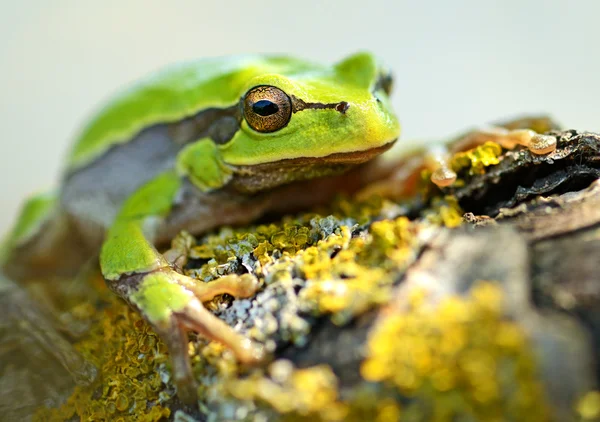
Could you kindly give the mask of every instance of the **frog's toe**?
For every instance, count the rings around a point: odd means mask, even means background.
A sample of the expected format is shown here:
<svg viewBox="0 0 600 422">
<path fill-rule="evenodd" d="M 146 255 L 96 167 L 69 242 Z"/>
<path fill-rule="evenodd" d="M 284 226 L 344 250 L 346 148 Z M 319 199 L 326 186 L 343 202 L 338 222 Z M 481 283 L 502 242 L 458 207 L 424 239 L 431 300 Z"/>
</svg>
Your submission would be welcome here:
<svg viewBox="0 0 600 422">
<path fill-rule="evenodd" d="M 249 274 L 245 274 L 241 276 L 234 276 L 236 277 L 228 282 L 233 283 L 234 287 L 231 294 L 235 297 L 240 298 L 246 298 L 251 297 L 255 295 L 259 289 L 260 285 L 259 280 L 254 276 Z"/>
<path fill-rule="evenodd" d="M 195 380 L 190 362 L 188 351 L 188 340 L 186 331 L 175 315 L 172 315 L 164 321 L 160 323 L 153 323 L 153 328 L 165 343 L 169 351 L 172 367 L 172 374 L 174 383 L 177 388 L 177 394 L 182 402 L 190 404 L 194 403 L 197 399 L 197 384 Z"/>
<path fill-rule="evenodd" d="M 432 172 L 430 180 L 439 187 L 447 187 L 452 185 L 456 181 L 457 175 L 448 165 L 441 165 Z"/>
<path fill-rule="evenodd" d="M 189 278 L 181 280 L 180 284 L 184 285 L 188 290 L 192 291 L 197 298 L 202 302 L 206 302 L 211 300 L 215 297 L 222 294 L 228 294 L 237 298 L 245 298 L 252 297 L 259 289 L 259 280 L 254 276 L 249 274 L 245 274 L 241 276 L 235 275 L 227 275 L 210 282 L 205 283 Z"/>
<path fill-rule="evenodd" d="M 266 359 L 266 352 L 264 346 L 245 337 L 235 331 L 223 321 L 211 313 L 198 301 L 193 301 L 188 304 L 184 310 L 176 315 L 180 322 L 187 328 L 201 334 L 210 339 L 222 343 L 230 349 L 241 363 L 252 365 L 262 362 Z"/>
<path fill-rule="evenodd" d="M 264 346 L 240 335 L 220 319 L 207 310 L 201 303 L 211 300 L 216 296 L 226 293 L 238 298 L 246 298 L 254 296 L 259 288 L 259 280 L 254 276 L 249 274 L 239 275 L 228 275 L 207 283 L 203 283 L 183 276 L 193 283 L 179 281 L 185 284 L 185 288 L 193 292 L 197 300 L 191 301 L 182 312 L 176 314 L 184 326 L 209 338 L 222 343 L 232 350 L 238 360 L 242 363 L 251 365 L 263 361 L 266 357 Z"/>
<path fill-rule="evenodd" d="M 240 362 L 244 364 L 250 365 L 254 365 L 258 364 L 263 363 L 268 359 L 268 353 L 267 353 L 264 345 L 255 342 L 245 337 L 240 344 L 240 349 L 237 353 L 237 357 Z"/>
<path fill-rule="evenodd" d="M 182 231 L 171 241 L 171 248 L 163 253 L 164 258 L 172 265 L 178 268 L 182 268 L 187 264 L 189 252 L 195 243 L 194 237 L 186 231 Z"/>
<path fill-rule="evenodd" d="M 450 157 L 447 149 L 443 147 L 439 146 L 430 148 L 427 152 L 424 161 L 425 165 L 431 172 L 430 181 L 441 188 L 451 186 L 456 181 L 457 175 L 451 168 L 450 161 Z"/>
<path fill-rule="evenodd" d="M 548 135 L 537 134 L 533 136 L 528 145 L 529 150 L 533 153 L 537 155 L 542 155 L 550 153 L 556 150 L 557 140 L 556 142 L 556 137 Z"/>
</svg>

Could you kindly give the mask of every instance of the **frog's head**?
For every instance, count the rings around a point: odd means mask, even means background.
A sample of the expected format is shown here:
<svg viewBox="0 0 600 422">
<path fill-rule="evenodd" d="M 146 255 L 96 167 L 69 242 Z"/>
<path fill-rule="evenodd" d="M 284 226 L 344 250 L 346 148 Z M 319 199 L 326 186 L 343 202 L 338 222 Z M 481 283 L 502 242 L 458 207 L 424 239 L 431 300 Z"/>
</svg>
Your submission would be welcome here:
<svg viewBox="0 0 600 422">
<path fill-rule="evenodd" d="M 300 71 L 260 74 L 247 81 L 239 108 L 242 117 L 239 129 L 229 141 L 219 146 L 221 158 L 225 164 L 235 169 L 233 183 L 240 190 L 255 191 L 296 180 L 305 179 L 342 172 L 351 166 L 367 161 L 390 148 L 399 135 L 400 129 L 398 121 L 391 108 L 389 96 L 392 82 L 390 74 L 382 68 L 370 53 L 358 53 L 339 62 L 332 67 L 320 68 L 309 67 Z"/>
</svg>

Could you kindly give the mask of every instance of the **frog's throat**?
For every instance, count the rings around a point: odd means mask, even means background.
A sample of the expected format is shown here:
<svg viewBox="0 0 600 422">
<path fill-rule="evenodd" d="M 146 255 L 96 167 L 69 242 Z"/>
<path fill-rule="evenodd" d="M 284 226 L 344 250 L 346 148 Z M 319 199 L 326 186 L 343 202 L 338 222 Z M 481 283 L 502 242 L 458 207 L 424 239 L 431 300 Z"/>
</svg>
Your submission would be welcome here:
<svg viewBox="0 0 600 422">
<path fill-rule="evenodd" d="M 303 157 L 291 159 L 284 159 L 272 162 L 248 166 L 237 166 L 234 171 L 235 175 L 230 184 L 235 190 L 245 193 L 253 193 L 276 187 L 288 183 L 321 177 L 336 175 L 344 172 L 355 166 L 371 160 L 391 148 L 396 141 L 395 139 L 383 145 L 366 150 L 331 154 L 324 157 Z"/>
</svg>

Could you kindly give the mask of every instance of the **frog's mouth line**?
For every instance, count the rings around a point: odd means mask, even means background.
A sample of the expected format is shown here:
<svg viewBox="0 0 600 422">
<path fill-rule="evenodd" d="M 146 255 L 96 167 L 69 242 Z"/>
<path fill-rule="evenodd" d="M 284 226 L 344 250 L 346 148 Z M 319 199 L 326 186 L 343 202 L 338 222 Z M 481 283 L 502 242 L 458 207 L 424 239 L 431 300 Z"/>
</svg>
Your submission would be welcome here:
<svg viewBox="0 0 600 422">
<path fill-rule="evenodd" d="M 268 163 L 235 167 L 235 176 L 231 184 L 239 192 L 252 193 L 297 181 L 312 179 L 318 177 L 330 176 L 342 173 L 357 165 L 367 162 L 391 148 L 397 140 L 395 139 L 383 145 L 367 150 L 332 154 L 322 157 L 304 157 L 292 159 L 284 159 Z"/>
<path fill-rule="evenodd" d="M 286 168 L 313 165 L 354 165 L 361 164 L 370 160 L 390 149 L 398 139 L 395 139 L 381 146 L 362 151 L 345 152 L 341 153 L 336 153 L 321 157 L 303 157 L 288 159 L 284 159 L 268 163 L 259 164 L 250 166 L 238 166 L 237 168 L 241 174 L 246 170 L 252 173 L 260 172 L 274 167 L 279 168 Z"/>
</svg>

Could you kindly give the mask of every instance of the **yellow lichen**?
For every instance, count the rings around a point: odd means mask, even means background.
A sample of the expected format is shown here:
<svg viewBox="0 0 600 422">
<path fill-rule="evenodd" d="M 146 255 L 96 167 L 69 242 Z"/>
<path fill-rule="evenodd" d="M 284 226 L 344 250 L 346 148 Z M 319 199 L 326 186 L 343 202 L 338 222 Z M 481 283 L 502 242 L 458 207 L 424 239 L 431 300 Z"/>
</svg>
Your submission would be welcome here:
<svg viewBox="0 0 600 422">
<path fill-rule="evenodd" d="M 298 252 L 291 262 L 297 265 L 299 270 L 303 272 L 307 281 L 306 286 L 300 291 L 299 300 L 306 302 L 306 307 L 317 309 L 319 313 L 332 314 L 333 322 L 342 323 L 374 306 L 389 302 L 392 285 L 395 279 L 394 275 L 403 269 L 416 255 L 417 244 L 416 235 L 416 226 L 406 218 L 402 217 L 394 220 L 385 220 L 373 223 L 370 227 L 369 237 L 352 239 L 350 231 L 347 227 L 341 227 L 339 233 L 332 234 L 314 246 Z"/>
<path fill-rule="evenodd" d="M 576 410 L 579 415 L 583 421 L 595 421 L 600 420 L 600 391 L 592 391 L 585 394 L 578 402 L 576 406 Z"/>
<path fill-rule="evenodd" d="M 88 387 L 77 386 L 71 396 L 63 406 L 55 409 L 40 408 L 34 417 L 36 421 L 61 421 L 76 418 L 83 420 L 157 421 L 170 416 L 170 409 L 159 404 L 159 397 L 164 386 L 161 380 L 159 368 L 167 362 L 166 347 L 139 315 L 109 291 L 103 291 L 102 295 L 106 305 L 97 317 L 97 321 L 88 335 L 75 345 L 76 349 L 100 370 L 96 383 Z"/>
<path fill-rule="evenodd" d="M 368 341 L 367 358 L 362 364 L 361 373 L 366 380 L 383 383 L 396 389 L 401 394 L 411 398 L 432 415 L 428 420 L 451 420 L 462 415 L 469 415 L 480 421 L 519 420 L 519 415 L 528 415 L 528 420 L 535 421 L 550 420 L 549 406 L 545 401 L 541 383 L 538 379 L 532 355 L 522 330 L 514 323 L 503 319 L 501 313 L 502 294 L 500 288 L 489 282 L 482 282 L 473 288 L 469 298 L 450 297 L 443 300 L 437 307 L 429 306 L 422 300 L 412 301 L 409 309 L 392 313 L 381 319 L 372 332 Z"/>
<path fill-rule="evenodd" d="M 267 377 L 258 371 L 246 379 L 232 379 L 225 384 L 226 393 L 240 400 L 261 402 L 271 407 L 283 416 L 284 420 L 288 418 L 297 420 L 298 418 L 315 419 L 322 421 L 344 421 L 347 411 L 346 407 L 338 399 L 337 379 L 329 367 L 325 365 L 320 365 L 304 369 L 294 369 L 288 361 L 276 361 L 271 366 L 271 377 Z"/>
<path fill-rule="evenodd" d="M 261 225 L 241 230 L 222 229 L 218 234 L 205 237 L 201 245 L 195 248 L 191 255 L 195 258 L 209 259 L 200 269 L 191 270 L 188 274 L 207 281 L 223 275 L 224 268 L 233 263 L 245 254 L 255 261 L 253 271 L 265 284 L 286 281 L 289 285 L 296 273 L 306 280 L 299 292 L 298 299 L 301 308 L 319 314 L 330 314 L 334 322 L 341 324 L 370 308 L 387 302 L 390 298 L 391 288 L 396 276 L 418 255 L 418 226 L 404 217 L 371 223 L 367 236 L 354 237 L 351 226 L 341 223 L 361 220 L 367 225 L 373 214 L 390 205 L 385 202 L 372 200 L 366 203 L 350 202 L 340 198 L 334 205 L 335 216 L 323 217 L 313 214 L 307 214 L 295 219 L 286 218 L 279 224 Z M 264 336 L 253 328 L 252 333 L 256 340 L 264 340 Z"/>
<path fill-rule="evenodd" d="M 472 149 L 454 154 L 450 161 L 450 165 L 453 171 L 458 173 L 465 169 L 468 169 L 468 174 L 471 175 L 481 174 L 484 172 L 485 168 L 499 163 L 499 157 L 502 153 L 502 149 L 500 145 L 494 142 L 487 142 Z"/>
<path fill-rule="evenodd" d="M 464 213 L 455 197 L 448 195 L 444 197 L 437 197 L 433 199 L 429 210 L 424 213 L 424 218 L 432 224 L 438 225 L 442 225 L 449 228 L 454 228 L 460 226 L 463 222 L 463 218 Z"/>
<path fill-rule="evenodd" d="M 360 393 L 343 400 L 339 397 L 336 377 L 328 366 L 318 365 L 310 368 L 285 370 L 285 364 L 275 365 L 267 376 L 261 369 L 243 378 L 232 354 L 223 346 L 200 336 L 189 344 L 193 368 L 200 382 L 199 394 L 203 403 L 225 400 L 228 395 L 240 401 L 258 402 L 290 419 L 299 420 L 395 421 L 400 417 L 410 420 L 424 420 L 424 403 L 434 410 L 430 420 L 450 420 L 456 414 L 477 415 L 482 420 L 500 420 L 503 411 L 515 413 L 535 409 L 541 421 L 546 414 L 540 386 L 534 378 L 535 367 L 526 349 L 526 340 L 518 326 L 500 317 L 501 297 L 497 288 L 490 284 L 483 284 L 467 299 L 454 297 L 444 300 L 435 310 L 427 308 L 425 292 L 411 292 L 408 312 L 389 315 L 377 325 L 369 340 L 368 356 L 361 369 L 364 378 L 377 384 L 379 389 Z M 403 272 L 417 257 L 423 241 L 420 237 L 422 228 L 442 225 L 453 227 L 460 224 L 462 213 L 454 197 L 436 198 L 425 222 L 413 222 L 404 217 L 393 217 L 397 211 L 393 204 L 380 200 L 361 203 L 339 198 L 328 217 L 307 214 L 294 218 L 286 217 L 281 222 L 235 229 L 227 228 L 203 237 L 190 253 L 190 258 L 200 260 L 200 265 L 184 270 L 201 282 L 209 282 L 225 274 L 251 272 L 266 287 L 275 286 L 294 295 L 294 307 L 303 312 L 288 317 L 285 341 L 302 345 L 301 337 L 311 331 L 306 315 L 330 317 L 334 323 L 343 324 L 365 311 L 388 303 Z M 162 343 L 137 314 L 110 293 L 106 306 L 98 315 L 98 321 L 89 336 L 75 346 L 100 369 L 99 384 L 91 388 L 77 388 L 66 404 L 58 409 L 39 411 L 38 420 L 90 419 L 157 420 L 169 416 L 170 410 L 162 404 L 170 398 L 158 374 L 166 375 L 167 352 Z M 272 341 L 280 326 L 268 311 L 242 333 L 263 342 Z M 221 297 L 206 305 L 210 310 L 223 310 L 230 299 Z M 400 405 L 399 394 L 416 402 Z"/>
<path fill-rule="evenodd" d="M 410 221 L 405 217 L 400 217 L 394 220 L 384 220 L 375 222 L 371 225 L 369 230 L 370 240 L 362 244 L 356 244 L 356 250 L 360 255 L 360 261 L 375 266 L 379 267 L 400 269 L 405 267 L 409 260 L 414 257 L 414 252 L 417 245 L 416 235 L 418 230 L 418 225 Z"/>
</svg>

